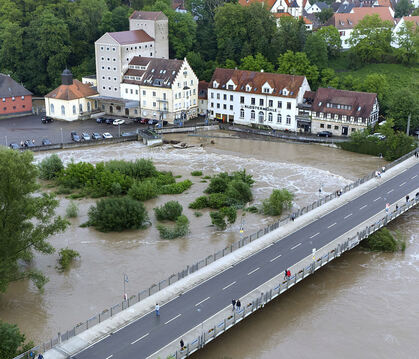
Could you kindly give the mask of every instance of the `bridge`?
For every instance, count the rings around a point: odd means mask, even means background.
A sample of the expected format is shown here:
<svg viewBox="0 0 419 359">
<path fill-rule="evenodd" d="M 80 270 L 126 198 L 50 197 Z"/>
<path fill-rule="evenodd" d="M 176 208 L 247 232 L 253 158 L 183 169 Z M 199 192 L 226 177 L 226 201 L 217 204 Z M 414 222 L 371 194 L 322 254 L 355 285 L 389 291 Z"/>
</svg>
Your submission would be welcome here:
<svg viewBox="0 0 419 359">
<path fill-rule="evenodd" d="M 191 266 L 148 289 L 148 293 L 141 292 L 122 303 L 116 313 L 105 311 L 94 317 L 99 323 L 87 320 L 83 332 L 78 333 L 77 327 L 34 349 L 44 352 L 45 359 L 71 358 L 77 359 L 174 358 L 183 358 L 198 350 L 230 328 L 329 262 L 357 245 L 363 239 L 412 207 L 419 203 L 419 161 L 412 153 L 391 164 L 381 178 L 376 178 L 373 173 L 343 188 L 343 195 L 332 194 L 300 210 L 286 220 L 267 227 L 255 236 L 245 237 L 238 242 L 236 251 L 232 246 Z M 232 298 L 240 298 L 242 305 L 240 309 L 232 310 Z M 160 315 L 156 316 L 153 308 L 157 301 L 160 305 Z M 285 278 L 283 272 L 289 268 L 292 276 Z M 179 346 L 180 339 L 184 341 L 184 347 Z M 387 202 L 391 206 L 386 209 Z"/>
</svg>

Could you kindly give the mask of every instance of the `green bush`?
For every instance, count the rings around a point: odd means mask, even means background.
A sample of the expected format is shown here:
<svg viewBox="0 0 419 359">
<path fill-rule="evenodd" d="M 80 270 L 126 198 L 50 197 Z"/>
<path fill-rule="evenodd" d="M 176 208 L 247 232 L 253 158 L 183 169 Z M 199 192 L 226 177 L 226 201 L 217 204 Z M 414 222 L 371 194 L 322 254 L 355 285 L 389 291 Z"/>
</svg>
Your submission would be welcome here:
<svg viewBox="0 0 419 359">
<path fill-rule="evenodd" d="M 203 176 L 202 179 L 211 179 L 211 176 L 207 175 L 205 176 Z"/>
<path fill-rule="evenodd" d="M 195 171 L 192 171 L 191 174 L 193 176 L 202 176 L 203 172 L 202 174 L 202 171 L 197 171 L 199 170 Z"/>
<path fill-rule="evenodd" d="M 70 202 L 66 209 L 66 216 L 70 218 L 74 218 L 78 216 L 78 208 L 77 204 L 72 201 L 70 201 Z"/>
<path fill-rule="evenodd" d="M 235 222 L 237 217 L 237 210 L 233 207 L 224 207 L 219 210 L 220 214 L 226 217 L 227 217 L 228 222 L 231 224 Z"/>
<path fill-rule="evenodd" d="M 210 215 L 212 224 L 216 226 L 218 229 L 223 230 L 227 227 L 227 225 L 224 219 L 224 215 L 218 211 L 216 212 L 211 212 Z"/>
<path fill-rule="evenodd" d="M 111 195 L 119 195 L 123 193 L 127 193 L 128 189 L 132 186 L 133 179 L 117 171 L 113 172 L 104 168 L 101 164 L 97 164 L 96 169 L 95 176 L 86 186 L 91 197 L 95 197 L 96 198 Z"/>
<path fill-rule="evenodd" d="M 381 228 L 381 229 L 373 233 L 368 237 L 364 239 L 361 243 L 362 247 L 366 248 L 372 251 L 394 252 L 398 250 L 404 251 L 406 245 L 404 241 L 396 239 L 387 228 Z"/>
<path fill-rule="evenodd" d="M 208 197 L 208 207 L 212 208 L 213 209 L 218 209 L 230 205 L 229 198 L 223 193 L 211 193 Z"/>
<path fill-rule="evenodd" d="M 163 239 L 173 239 L 184 236 L 189 233 L 189 221 L 186 216 L 182 215 L 177 218 L 174 228 L 165 226 L 160 224 L 157 225 L 157 229 L 159 230 L 160 236 Z"/>
<path fill-rule="evenodd" d="M 230 182 L 230 178 L 227 173 L 221 173 L 216 176 L 211 178 L 208 188 L 204 192 L 209 194 L 213 193 L 224 193 L 227 188 L 228 183 Z"/>
<path fill-rule="evenodd" d="M 58 195 L 64 195 L 71 194 L 72 192 L 72 190 L 70 188 L 62 186 L 59 186 L 57 190 L 54 192 Z"/>
<path fill-rule="evenodd" d="M 88 224 L 95 227 L 97 230 L 105 232 L 114 231 L 122 231 L 126 229 L 136 229 L 143 228 L 148 222 L 148 216 L 144 204 L 129 197 L 118 197 L 116 198 L 105 198 L 98 201 L 95 206 L 90 207 L 88 214 L 89 218 Z"/>
<path fill-rule="evenodd" d="M 177 201 L 169 201 L 162 206 L 154 209 L 156 217 L 159 220 L 170 220 L 174 221 L 182 214 L 183 208 L 181 204 Z"/>
<path fill-rule="evenodd" d="M 206 196 L 201 196 L 197 198 L 196 197 L 195 201 L 189 204 L 189 208 L 194 209 L 202 209 L 208 207 L 209 205 L 208 197 Z"/>
<path fill-rule="evenodd" d="M 183 192 L 191 187 L 193 183 L 189 180 L 185 180 L 185 181 L 165 185 L 160 188 L 159 193 L 162 194 L 178 194 L 183 193 Z"/>
<path fill-rule="evenodd" d="M 201 212 L 197 211 L 195 211 L 194 214 L 196 217 L 201 217 L 203 214 Z"/>
<path fill-rule="evenodd" d="M 80 257 L 80 254 L 76 251 L 68 248 L 64 248 L 59 251 L 59 260 L 58 258 L 59 268 L 57 268 L 61 271 L 64 271 L 68 269 L 75 258 Z"/>
<path fill-rule="evenodd" d="M 251 190 L 249 185 L 241 180 L 236 179 L 231 181 L 228 185 L 226 192 L 226 196 L 230 198 L 232 202 L 236 202 L 238 204 L 244 204 L 252 200 L 253 198 Z"/>
<path fill-rule="evenodd" d="M 244 209 L 244 211 L 252 213 L 258 213 L 259 211 L 259 209 L 255 206 L 251 206 L 249 207 Z"/>
<path fill-rule="evenodd" d="M 273 191 L 269 198 L 263 201 L 261 210 L 263 214 L 272 216 L 276 216 L 281 215 L 284 209 L 291 208 L 294 195 L 286 189 L 282 189 L 278 190 L 273 190 Z"/>
<path fill-rule="evenodd" d="M 47 180 L 51 180 L 58 177 L 63 169 L 64 169 L 64 166 L 61 160 L 56 153 L 52 155 L 43 159 L 38 166 L 40 171 L 39 172 L 39 177 L 42 179 Z"/>
<path fill-rule="evenodd" d="M 158 196 L 158 188 L 155 182 L 149 180 L 145 180 L 147 181 L 139 182 L 140 181 L 135 182 L 129 190 L 128 195 L 134 199 L 140 201 L 145 201 Z"/>
<path fill-rule="evenodd" d="M 175 178 L 171 172 L 161 171 L 163 172 L 158 172 L 154 179 L 157 185 L 160 186 L 171 184 L 176 182 Z"/>
<path fill-rule="evenodd" d="M 77 163 L 71 162 L 73 163 L 68 164 L 66 168 L 61 173 L 58 179 L 59 182 L 62 186 L 70 188 L 80 188 L 84 186 L 90 182 L 94 180 L 96 172 L 94 167 L 91 163 L 81 162 Z"/>
<path fill-rule="evenodd" d="M 158 173 L 152 161 L 144 159 L 139 159 L 134 162 L 130 161 L 118 160 L 112 160 L 108 162 L 104 163 L 105 169 L 106 169 L 112 172 L 118 172 L 125 175 L 133 178 L 142 180 L 151 177 L 155 177 Z"/>
</svg>

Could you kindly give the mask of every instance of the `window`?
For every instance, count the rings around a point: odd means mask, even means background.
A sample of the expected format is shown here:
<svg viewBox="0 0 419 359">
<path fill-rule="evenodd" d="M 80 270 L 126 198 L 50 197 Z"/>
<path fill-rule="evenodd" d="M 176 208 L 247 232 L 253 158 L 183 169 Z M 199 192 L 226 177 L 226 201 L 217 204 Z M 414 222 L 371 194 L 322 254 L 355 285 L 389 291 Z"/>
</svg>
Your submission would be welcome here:
<svg viewBox="0 0 419 359">
<path fill-rule="evenodd" d="M 50 107 L 50 113 L 53 114 L 54 114 L 54 104 L 51 104 Z"/>
<path fill-rule="evenodd" d="M 289 115 L 287 115 L 286 120 L 286 124 L 289 125 L 291 124 L 291 116 Z"/>
<path fill-rule="evenodd" d="M 143 96 L 146 96 L 146 91 L 144 89 L 142 92 Z"/>
<path fill-rule="evenodd" d="M 24 96 L 21 96 L 21 99 L 24 100 Z"/>
<path fill-rule="evenodd" d="M 331 129 L 332 126 L 329 124 L 327 125 L 327 129 Z"/>
<path fill-rule="evenodd" d="M 287 109 L 291 109 L 291 102 L 287 102 Z"/>
<path fill-rule="evenodd" d="M 227 95 L 225 93 L 223 96 L 223 100 L 227 100 Z"/>
<path fill-rule="evenodd" d="M 270 93 L 270 92 L 269 88 L 264 88 L 263 91 L 265 93 Z"/>
<path fill-rule="evenodd" d="M 357 130 L 355 128 L 351 128 L 351 132 L 355 132 Z"/>
<path fill-rule="evenodd" d="M 233 95 L 230 95 L 230 101 L 233 101 Z"/>
<path fill-rule="evenodd" d="M 214 103 L 212 101 L 211 103 L 211 107 L 214 107 Z"/>
<path fill-rule="evenodd" d="M 233 105 L 230 105 L 230 109 L 232 112 L 233 108 Z"/>
<path fill-rule="evenodd" d="M 260 99 L 259 104 L 259 106 L 263 106 L 264 104 L 264 100 L 262 99 Z"/>
<path fill-rule="evenodd" d="M 153 107 L 156 107 L 156 102 L 153 102 Z"/>
<path fill-rule="evenodd" d="M 255 112 L 253 109 L 251 112 L 251 119 L 253 119 L 254 121 L 255 117 Z"/>
<path fill-rule="evenodd" d="M 217 98 L 219 101 L 220 97 L 220 94 L 218 92 L 217 94 Z"/>
<path fill-rule="evenodd" d="M 251 105 L 255 105 L 256 100 L 255 102 L 255 98 L 252 97 L 251 100 Z"/>
<path fill-rule="evenodd" d="M 125 92 L 127 95 L 128 93 L 128 89 L 126 87 Z"/>
<path fill-rule="evenodd" d="M 278 101 L 278 108 L 282 108 L 282 101 Z"/>
<path fill-rule="evenodd" d="M 259 121 L 261 124 L 264 120 L 264 115 L 263 111 L 260 111 L 258 115 Z"/>
<path fill-rule="evenodd" d="M 81 114 L 83 111 L 83 105 L 81 104 L 79 104 L 79 110 Z"/>
<path fill-rule="evenodd" d="M 157 92 L 153 91 L 152 96 L 155 97 L 156 97 L 156 93 Z"/>
<path fill-rule="evenodd" d="M 15 97 L 12 97 L 12 101 L 15 101 Z"/>
<path fill-rule="evenodd" d="M 135 92 L 136 95 L 138 95 L 138 89 L 136 89 Z"/>
<path fill-rule="evenodd" d="M 130 94 L 133 94 L 133 89 L 130 89 Z"/>
<path fill-rule="evenodd" d="M 87 111 L 90 112 L 91 112 L 91 104 L 89 101 L 87 104 Z"/>
<path fill-rule="evenodd" d="M 243 104 L 244 104 L 244 100 L 245 102 L 244 97 L 245 96 L 241 96 L 240 99 L 240 103 Z"/>
<path fill-rule="evenodd" d="M 223 107 L 224 110 L 226 110 L 226 104 L 224 104 Z"/>
<path fill-rule="evenodd" d="M 334 128 L 335 130 L 339 130 L 339 126 L 336 126 L 335 124 Z"/>
<path fill-rule="evenodd" d="M 163 93 L 163 100 L 166 100 L 166 93 Z"/>
<path fill-rule="evenodd" d="M 240 109 L 240 118 L 244 118 L 244 111 L 245 113 L 244 109 Z"/>
<path fill-rule="evenodd" d="M 324 128 L 324 124 L 322 122 L 320 125 L 320 128 Z"/>
<path fill-rule="evenodd" d="M 271 122 L 273 121 L 273 114 L 270 112 L 269 111 L 268 117 L 268 121 Z"/>
<path fill-rule="evenodd" d="M 269 100 L 269 107 L 273 107 L 273 100 Z"/>
<path fill-rule="evenodd" d="M 228 85 L 228 90 L 233 90 L 234 89 L 233 85 Z"/>
<path fill-rule="evenodd" d="M 211 97 L 213 100 L 214 96 L 214 93 L 211 93 Z"/>
<path fill-rule="evenodd" d="M 76 107 L 74 104 L 72 108 L 73 115 L 74 115 L 78 112 L 76 112 Z"/>
<path fill-rule="evenodd" d="M 217 109 L 221 108 L 220 107 L 220 104 L 218 102 L 217 104 Z"/>
<path fill-rule="evenodd" d="M 281 114 L 277 114 L 277 123 L 282 123 L 282 115 Z"/>
</svg>

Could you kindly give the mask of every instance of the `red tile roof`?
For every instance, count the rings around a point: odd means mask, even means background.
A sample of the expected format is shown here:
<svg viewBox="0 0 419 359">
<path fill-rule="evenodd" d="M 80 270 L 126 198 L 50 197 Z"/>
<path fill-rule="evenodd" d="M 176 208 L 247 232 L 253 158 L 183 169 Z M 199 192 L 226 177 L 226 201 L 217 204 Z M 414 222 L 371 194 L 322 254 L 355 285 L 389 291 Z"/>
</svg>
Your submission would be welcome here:
<svg viewBox="0 0 419 359">
<path fill-rule="evenodd" d="M 63 100 L 67 101 L 86 97 L 96 95 L 98 94 L 98 92 L 86 84 L 84 84 L 76 79 L 74 79 L 72 85 L 61 85 L 57 88 L 46 95 L 45 97 Z"/>
<path fill-rule="evenodd" d="M 387 20 L 394 24 L 394 19 L 388 7 L 363 7 L 361 8 L 353 8 L 353 13 L 335 13 L 332 17 L 329 23 L 334 26 L 338 29 L 350 29 L 356 26 L 365 16 L 377 14 L 383 20 Z"/>
<path fill-rule="evenodd" d="M 246 93 L 253 94 L 262 94 L 262 86 L 267 82 L 275 91 L 269 95 L 272 96 L 285 96 L 279 92 L 286 88 L 289 92 L 287 97 L 296 98 L 305 78 L 304 76 L 270 73 L 231 69 L 217 68 L 212 77 L 209 88 L 213 88 L 214 82 L 215 81 L 219 84 L 218 89 L 226 89 L 227 82 L 231 79 L 237 86 L 235 91 L 240 92 L 246 92 L 246 85 L 251 85 L 251 91 Z"/>
<path fill-rule="evenodd" d="M 154 41 L 154 38 L 153 38 L 147 34 L 144 30 L 130 30 L 132 31 L 110 32 L 109 34 L 112 38 L 116 40 L 118 43 L 122 45 L 131 44 Z"/>
<path fill-rule="evenodd" d="M 277 0 L 239 0 L 239 4 L 243 6 L 246 6 L 251 4 L 252 3 L 259 3 L 266 4 L 268 10 L 271 10 L 274 5 L 275 4 Z"/>
<path fill-rule="evenodd" d="M 292 15 L 286 12 L 282 12 L 284 13 L 273 13 L 273 14 L 276 18 L 287 17 Z"/>
</svg>

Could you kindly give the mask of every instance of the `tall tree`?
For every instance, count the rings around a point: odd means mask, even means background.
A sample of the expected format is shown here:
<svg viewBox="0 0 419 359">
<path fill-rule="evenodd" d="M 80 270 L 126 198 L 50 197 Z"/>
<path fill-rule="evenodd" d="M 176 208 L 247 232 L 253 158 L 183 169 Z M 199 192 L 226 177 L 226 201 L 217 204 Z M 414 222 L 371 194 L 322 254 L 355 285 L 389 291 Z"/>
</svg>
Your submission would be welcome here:
<svg viewBox="0 0 419 359">
<path fill-rule="evenodd" d="M 386 76 L 382 74 L 370 74 L 365 77 L 364 82 L 358 82 L 355 86 L 355 90 L 360 91 L 368 92 L 377 94 L 378 99 L 381 113 L 386 113 L 388 109 L 389 105 L 389 100 L 390 86 Z"/>
<path fill-rule="evenodd" d="M 41 253 L 50 254 L 55 250 L 47 241 L 48 237 L 66 228 L 68 222 L 60 217 L 54 217 L 54 210 L 58 206 L 58 202 L 53 195 L 39 192 L 39 186 L 37 182 L 38 169 L 32 162 L 34 158 L 30 151 L 20 152 L 7 149 L 0 149 L 0 207 L 0 292 L 4 292 L 10 282 L 26 278 L 30 278 L 40 289 L 47 279 L 41 273 L 27 266 L 22 265 L 21 261 L 30 261 L 35 250 Z"/>
<path fill-rule="evenodd" d="M 292 17 L 281 17 L 279 23 L 278 27 L 278 31 L 274 34 L 274 38 L 272 42 L 272 48 L 280 54 L 286 53 L 284 52 L 288 51 L 299 52 L 303 50 L 304 46 L 306 40 L 307 32 L 304 21 L 302 19 L 298 20 Z"/>
<path fill-rule="evenodd" d="M 310 84 L 315 87 L 317 83 L 319 77 L 319 73 L 318 69 L 315 65 L 311 65 L 309 60 L 304 52 L 297 52 L 287 51 L 286 53 L 279 56 L 278 61 L 278 67 L 277 72 L 279 73 L 297 75 L 305 75 Z"/>
<path fill-rule="evenodd" d="M 397 32 L 395 40 L 399 47 L 396 52 L 397 56 L 401 62 L 407 64 L 411 63 L 415 63 L 418 57 L 419 53 L 419 27 L 415 25 L 412 21 L 405 21 L 398 32 Z"/>
<path fill-rule="evenodd" d="M 395 8 L 395 12 L 394 17 L 397 18 L 401 18 L 401 17 L 409 15 L 409 13 L 414 7 L 409 0 L 399 0 L 396 4 Z"/>
<path fill-rule="evenodd" d="M 317 17 L 321 24 L 325 24 L 333 15 L 334 14 L 333 9 L 329 8 L 325 8 L 320 11 L 322 12 L 316 13 L 316 17 Z"/>
<path fill-rule="evenodd" d="M 1 342 L 0 351 L 0 357 L 3 359 L 11 359 L 33 347 L 33 343 L 31 342 L 24 345 L 25 339 L 25 335 L 19 332 L 19 328 L 15 325 L 3 322 L 0 319 L 0 344 Z"/>
<path fill-rule="evenodd" d="M 329 59 L 333 57 L 335 57 L 339 55 L 342 47 L 339 32 L 336 27 L 332 26 L 326 26 L 321 28 L 315 33 L 318 35 L 323 38 L 327 45 L 328 57 Z"/>
<path fill-rule="evenodd" d="M 406 131 L 407 125 L 408 116 L 411 115 L 410 130 L 412 131 L 419 128 L 419 102 L 415 93 L 406 88 L 402 88 L 392 93 L 390 98 L 389 103 L 388 115 L 394 119 L 395 124 L 395 128 L 401 131 Z"/>
<path fill-rule="evenodd" d="M 313 65 L 315 65 L 320 69 L 326 68 L 328 63 L 328 58 L 327 53 L 328 55 L 326 40 L 325 42 L 324 38 L 316 33 L 313 33 L 308 36 L 304 47 L 304 51 L 307 55 L 308 58 Z"/>
<path fill-rule="evenodd" d="M 352 46 L 351 51 L 360 59 L 362 63 L 366 63 L 379 62 L 383 60 L 384 55 L 391 51 L 391 44 L 392 28 L 393 26 L 390 21 L 384 21 L 376 14 L 369 16 L 365 16 L 354 28 L 349 40 L 350 45 Z"/>
<path fill-rule="evenodd" d="M 262 54 L 258 53 L 254 56 L 250 55 L 246 57 L 241 60 L 240 69 L 244 70 L 255 71 L 260 71 L 262 70 L 266 72 L 274 72 L 274 68 L 273 64 L 268 61 Z"/>
</svg>

